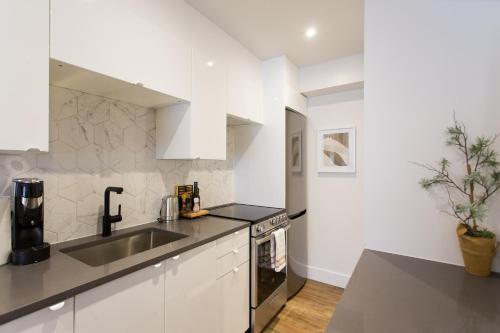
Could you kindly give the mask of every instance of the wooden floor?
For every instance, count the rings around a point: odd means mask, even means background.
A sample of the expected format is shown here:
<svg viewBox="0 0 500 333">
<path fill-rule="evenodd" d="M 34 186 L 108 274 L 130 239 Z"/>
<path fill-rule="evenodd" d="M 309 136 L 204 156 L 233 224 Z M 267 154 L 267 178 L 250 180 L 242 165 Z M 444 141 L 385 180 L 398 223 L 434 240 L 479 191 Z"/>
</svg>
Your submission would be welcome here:
<svg viewBox="0 0 500 333">
<path fill-rule="evenodd" d="M 343 289 L 314 281 L 308 280 L 303 288 L 295 297 L 288 301 L 286 305 L 278 315 L 267 327 L 263 332 L 266 333 L 323 333 L 325 330 L 335 310 L 336 306 L 342 295 Z"/>
</svg>

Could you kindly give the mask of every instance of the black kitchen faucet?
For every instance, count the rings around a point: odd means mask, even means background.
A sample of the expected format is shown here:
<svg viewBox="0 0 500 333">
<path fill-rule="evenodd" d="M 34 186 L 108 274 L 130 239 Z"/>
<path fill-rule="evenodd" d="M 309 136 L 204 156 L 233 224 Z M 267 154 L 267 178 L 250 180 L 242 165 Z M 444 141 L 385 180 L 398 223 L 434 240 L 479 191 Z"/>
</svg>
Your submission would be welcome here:
<svg viewBox="0 0 500 333">
<path fill-rule="evenodd" d="M 120 194 L 124 191 L 122 187 L 107 187 L 105 191 L 104 214 L 102 221 L 102 236 L 107 237 L 111 235 L 111 223 L 114 223 L 122 221 L 121 210 L 121 203 L 118 207 L 118 214 L 111 216 L 110 213 L 110 193 L 113 192 Z"/>
</svg>

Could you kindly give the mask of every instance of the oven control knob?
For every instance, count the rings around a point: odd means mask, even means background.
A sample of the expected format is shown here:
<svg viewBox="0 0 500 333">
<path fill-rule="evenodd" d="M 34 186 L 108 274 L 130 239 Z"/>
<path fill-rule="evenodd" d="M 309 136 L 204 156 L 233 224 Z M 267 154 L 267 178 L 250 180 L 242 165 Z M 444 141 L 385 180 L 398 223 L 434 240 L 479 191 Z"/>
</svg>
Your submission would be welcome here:
<svg viewBox="0 0 500 333">
<path fill-rule="evenodd" d="M 259 232 L 263 232 L 264 231 L 264 227 L 261 225 L 260 225 L 256 227 L 256 231 Z"/>
<path fill-rule="evenodd" d="M 275 217 L 273 218 L 272 219 L 271 224 L 274 225 L 276 225 L 277 221 L 277 218 Z"/>
</svg>

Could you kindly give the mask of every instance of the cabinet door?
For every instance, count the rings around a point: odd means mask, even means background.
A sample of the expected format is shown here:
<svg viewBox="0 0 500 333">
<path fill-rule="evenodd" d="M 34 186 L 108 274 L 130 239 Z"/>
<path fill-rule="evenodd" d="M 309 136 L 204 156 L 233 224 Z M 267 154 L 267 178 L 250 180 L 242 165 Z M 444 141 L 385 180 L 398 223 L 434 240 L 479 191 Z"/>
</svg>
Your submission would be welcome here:
<svg viewBox="0 0 500 333">
<path fill-rule="evenodd" d="M 243 64 L 234 65 L 229 71 L 228 76 L 228 93 L 228 114 L 257 123 L 262 123 L 262 83 L 260 79 L 260 72 L 252 73 L 249 68 L 240 68 L 246 66 Z"/>
<path fill-rule="evenodd" d="M 73 333 L 73 298 L 72 298 L 65 301 L 35 312 L 0 326 L 0 333 L 69 333 Z"/>
<path fill-rule="evenodd" d="M 2 115 L 2 120 L 0 124 L 0 150 L 27 150 L 33 148 L 48 152 L 49 135 L 49 0 L 0 0 L 0 42 L 2 46 L 0 66 L 0 72 L 2 76 L 0 83 L 0 108 Z"/>
<path fill-rule="evenodd" d="M 130 274 L 75 296 L 75 333 L 90 333 L 101 332 L 112 333 L 135 332 L 164 333 L 164 289 L 165 265 L 159 263 L 160 267 L 152 266 Z"/>
<path fill-rule="evenodd" d="M 183 253 L 176 257 L 167 260 L 167 265 L 165 284 L 165 311 L 166 333 L 188 333 L 211 332 L 216 333 L 216 301 L 217 297 L 216 282 L 216 260 L 215 243 L 213 242 Z"/>
<path fill-rule="evenodd" d="M 249 317 L 250 313 L 249 296 L 249 262 L 247 261 L 234 269 L 234 270 L 223 276 L 217 280 L 218 299 L 217 304 L 217 324 L 218 332 L 223 333 L 244 333 L 249 327 Z"/>
<path fill-rule="evenodd" d="M 242 65 L 238 64 L 233 64 L 228 72 L 228 114 L 236 116 L 245 119 L 249 118 L 245 105 L 246 98 L 245 83 L 245 75 L 241 68 Z"/>
<path fill-rule="evenodd" d="M 215 52 L 208 52 L 197 50 L 193 50 L 193 91 L 191 107 L 191 137 L 193 158 L 226 160 L 226 123 L 227 103 L 226 74 L 225 65 L 222 57 L 215 54 Z"/>
<path fill-rule="evenodd" d="M 247 81 L 246 88 L 246 101 L 245 99 L 246 113 L 250 120 L 256 123 L 263 123 L 263 116 L 262 112 L 263 106 L 263 97 L 262 82 L 258 79 L 251 79 Z"/>
<path fill-rule="evenodd" d="M 99 1 L 77 0 L 51 0 L 51 57 L 58 60 L 134 84 L 140 83 L 147 88 L 190 101 L 191 89 L 191 47 L 168 32 L 168 27 L 148 19 L 151 12 L 160 11 L 168 11 L 168 1 L 131 1 L 115 0 Z"/>
<path fill-rule="evenodd" d="M 300 93 L 297 86 L 287 84 L 285 90 L 285 100 L 286 106 L 306 116 L 307 116 L 307 98 Z"/>
</svg>

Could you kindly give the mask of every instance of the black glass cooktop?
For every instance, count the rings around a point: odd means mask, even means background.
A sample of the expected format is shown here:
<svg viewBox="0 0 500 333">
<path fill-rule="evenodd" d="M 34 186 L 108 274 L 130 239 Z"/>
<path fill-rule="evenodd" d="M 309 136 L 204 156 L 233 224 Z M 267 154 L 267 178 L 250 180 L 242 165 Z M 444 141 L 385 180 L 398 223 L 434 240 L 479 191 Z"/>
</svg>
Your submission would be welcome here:
<svg viewBox="0 0 500 333">
<path fill-rule="evenodd" d="M 231 204 L 211 209 L 209 215 L 214 216 L 228 218 L 256 223 L 285 212 L 285 209 L 281 208 L 265 207 L 261 206 L 257 206 L 238 204 Z"/>
</svg>

